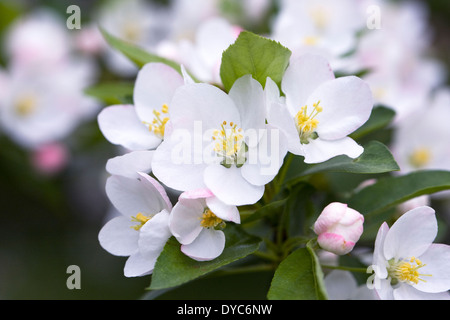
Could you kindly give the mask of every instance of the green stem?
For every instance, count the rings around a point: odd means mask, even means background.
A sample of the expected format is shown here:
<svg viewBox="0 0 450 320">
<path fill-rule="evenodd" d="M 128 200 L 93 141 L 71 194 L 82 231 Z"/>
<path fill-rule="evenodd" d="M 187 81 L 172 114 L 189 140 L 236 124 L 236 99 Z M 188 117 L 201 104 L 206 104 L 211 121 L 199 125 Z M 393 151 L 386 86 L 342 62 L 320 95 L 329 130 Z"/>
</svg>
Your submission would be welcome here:
<svg viewBox="0 0 450 320">
<path fill-rule="evenodd" d="M 294 158 L 294 156 L 292 153 L 288 153 L 286 157 L 285 163 L 283 165 L 277 177 L 276 176 L 275 190 L 274 194 L 277 195 L 280 190 L 290 166 Z"/>
<path fill-rule="evenodd" d="M 274 265 L 268 264 L 261 264 L 259 265 L 236 268 L 224 269 L 220 271 L 222 273 L 227 275 L 231 275 L 249 273 L 258 272 L 269 271 L 273 271 L 274 269 Z"/>
<path fill-rule="evenodd" d="M 340 266 L 336 266 L 322 265 L 322 268 L 338 270 L 350 271 L 351 272 L 367 273 L 367 268 L 360 268 L 352 267 Z"/>
</svg>

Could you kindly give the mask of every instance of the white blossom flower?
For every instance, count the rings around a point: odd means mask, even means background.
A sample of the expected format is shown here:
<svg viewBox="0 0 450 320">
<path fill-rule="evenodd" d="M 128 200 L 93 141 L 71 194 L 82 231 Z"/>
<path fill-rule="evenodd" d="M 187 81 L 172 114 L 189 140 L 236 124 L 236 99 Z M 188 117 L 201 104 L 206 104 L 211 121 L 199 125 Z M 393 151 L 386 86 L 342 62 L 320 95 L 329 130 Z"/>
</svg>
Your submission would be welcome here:
<svg viewBox="0 0 450 320">
<path fill-rule="evenodd" d="M 222 229 L 226 228 L 226 222 L 230 221 L 236 223 L 240 223 L 240 217 L 239 212 L 236 206 L 226 205 L 215 197 L 213 193 L 206 189 L 190 191 L 181 194 L 170 215 L 169 226 L 172 233 L 181 244 L 181 251 L 192 259 L 199 261 L 207 261 L 215 259 L 223 252 L 225 245 L 225 235 Z"/>
<path fill-rule="evenodd" d="M 170 118 L 171 101 L 177 88 L 184 85 L 185 81 L 189 81 L 188 77 L 186 73 L 186 80 L 174 69 L 162 63 L 148 63 L 138 72 L 134 90 L 134 105 L 118 105 L 110 106 L 102 110 L 98 116 L 98 121 L 100 129 L 107 140 L 114 144 L 120 145 L 128 149 L 133 151 L 154 149 L 160 144 L 164 137 L 166 125 Z"/>
<path fill-rule="evenodd" d="M 306 163 L 316 163 L 325 161 L 333 157 L 344 154 L 352 158 L 360 156 L 364 150 L 354 140 L 347 136 L 366 122 L 369 118 L 373 107 L 372 94 L 368 85 L 360 79 L 354 76 L 335 78 L 334 74 L 326 60 L 320 56 L 307 54 L 291 62 L 282 80 L 282 90 L 286 96 L 285 104 L 278 101 L 273 101 L 268 104 L 268 122 L 282 130 L 287 138 L 290 152 L 297 155 L 304 156 Z M 273 91 L 279 90 L 269 77 L 266 86 L 268 92 L 269 100 L 273 100 L 276 95 Z"/>
<path fill-rule="evenodd" d="M 166 136 L 164 141 L 155 152 L 152 165 L 153 172 L 158 179 L 167 186 L 180 191 L 184 191 L 208 188 L 222 201 L 230 205 L 238 205 L 253 204 L 261 198 L 264 192 L 264 186 L 274 178 L 282 164 L 286 151 L 284 140 L 278 130 L 265 123 L 265 101 L 262 86 L 249 75 L 237 80 L 228 95 L 218 88 L 208 84 L 195 84 L 187 85 L 179 89 L 172 100 L 171 113 L 171 134 Z"/>
<path fill-rule="evenodd" d="M 429 299 L 450 299 L 448 291 L 450 287 L 450 277 L 448 271 L 450 267 L 450 246 L 442 244 L 433 244 L 438 228 L 435 212 L 432 208 L 426 206 L 416 208 L 404 214 L 389 228 L 386 222 L 381 226 L 376 237 L 372 269 L 375 270 L 374 287 L 379 297 L 384 300 L 401 299 L 409 300 L 416 299 L 422 300 Z"/>
<path fill-rule="evenodd" d="M 112 204 L 122 215 L 114 218 L 104 225 L 98 236 L 101 246 L 110 253 L 117 256 L 128 256 L 124 270 L 125 277 L 134 277 L 146 275 L 152 273 L 156 260 L 162 251 L 167 240 L 172 236 L 168 227 L 169 215 L 172 205 L 163 187 L 156 180 L 145 174 L 141 173 L 138 179 L 115 175 L 108 178 L 106 186 L 106 193 Z"/>
</svg>

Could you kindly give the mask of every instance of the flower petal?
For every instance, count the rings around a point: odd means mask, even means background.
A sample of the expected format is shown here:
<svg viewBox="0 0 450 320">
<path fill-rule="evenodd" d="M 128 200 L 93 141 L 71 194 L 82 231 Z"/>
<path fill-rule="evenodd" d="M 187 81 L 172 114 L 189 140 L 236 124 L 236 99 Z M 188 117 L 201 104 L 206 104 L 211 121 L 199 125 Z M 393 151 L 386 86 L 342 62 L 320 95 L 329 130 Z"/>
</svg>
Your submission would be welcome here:
<svg viewBox="0 0 450 320">
<path fill-rule="evenodd" d="M 282 90 L 286 96 L 286 102 L 290 111 L 295 115 L 306 102 L 311 93 L 323 83 L 335 78 L 334 74 L 327 60 L 318 55 L 306 54 L 292 60 L 284 75 L 282 82 Z"/>
<path fill-rule="evenodd" d="M 98 116 L 98 123 L 101 131 L 107 140 L 113 144 L 120 145 L 133 151 L 142 150 L 154 149 L 160 144 L 161 140 L 148 130 L 146 127 L 138 117 L 135 108 L 130 105 L 118 105 L 108 107 L 102 110 Z"/>
<path fill-rule="evenodd" d="M 110 176 L 106 183 L 106 194 L 112 203 L 120 213 L 127 217 L 135 216 L 139 213 L 146 215 L 156 214 L 164 209 L 169 209 L 165 200 L 158 189 L 147 179 L 135 179 L 119 176 Z"/>
<path fill-rule="evenodd" d="M 236 206 L 253 204 L 260 200 L 264 192 L 264 186 L 255 186 L 248 182 L 241 174 L 241 169 L 235 167 L 227 168 L 221 165 L 210 165 L 205 169 L 204 178 L 205 183 L 210 190 L 215 194 L 218 199 L 229 205 L 236 205 Z"/>
<path fill-rule="evenodd" d="M 407 284 L 401 284 L 399 287 L 394 289 L 393 294 L 395 300 L 450 300 L 450 295 L 448 292 L 436 293 L 428 293 L 418 290 L 414 287 Z"/>
<path fill-rule="evenodd" d="M 139 248 L 140 253 L 147 258 L 149 262 L 153 262 L 148 266 L 154 267 L 154 264 L 162 251 L 165 245 L 168 240 L 172 235 L 169 228 L 169 213 L 166 209 L 157 214 L 153 217 L 141 227 L 139 234 L 139 238 L 138 242 Z"/>
<path fill-rule="evenodd" d="M 432 276 L 422 276 L 419 278 L 426 281 L 421 281 L 416 285 L 413 286 L 420 291 L 431 293 L 436 293 L 450 290 L 450 277 L 449 273 L 450 267 L 450 246 L 442 244 L 432 244 L 425 253 L 418 257 L 425 265 L 425 266 L 419 269 L 419 274 L 428 274 Z"/>
<path fill-rule="evenodd" d="M 437 221 L 435 215 L 435 211 L 429 207 L 425 206 L 416 208 L 402 215 L 392 226 L 386 236 L 384 247 L 384 256 L 388 261 L 392 258 L 401 259 L 414 257 L 418 257 L 426 251 L 432 243 L 437 234 Z"/>
<path fill-rule="evenodd" d="M 124 269 L 124 275 L 127 277 L 138 277 L 147 275 L 151 273 L 153 269 L 154 265 L 153 261 L 147 257 L 143 255 L 138 251 L 127 259 Z"/>
<path fill-rule="evenodd" d="M 180 199 L 175 205 L 171 213 L 169 221 L 169 227 L 172 233 L 181 244 L 191 244 L 198 236 L 203 228 L 200 223 L 205 208 L 205 204 L 204 200 L 196 199 Z"/>
<path fill-rule="evenodd" d="M 328 160 L 339 155 L 346 155 L 352 158 L 356 158 L 360 156 L 364 151 L 363 147 L 359 146 L 352 138 L 346 137 L 338 140 L 333 140 L 329 141 L 318 138 L 314 140 L 311 140 L 309 144 L 303 144 L 302 147 L 304 151 L 305 157 L 305 163 L 320 163 Z"/>
<path fill-rule="evenodd" d="M 371 114 L 373 106 L 373 100 L 371 91 L 369 85 L 358 77 L 351 76 L 331 80 L 322 84 L 307 98 L 308 112 L 312 107 L 312 105 L 320 101 L 320 106 L 324 109 L 316 117 L 319 123 L 316 131 L 321 138 L 327 140 L 336 140 L 347 136 L 365 123 L 369 118 Z"/>
<path fill-rule="evenodd" d="M 217 197 L 214 196 L 206 198 L 206 204 L 209 209 L 218 217 L 223 220 L 228 221 L 230 221 L 239 224 L 240 222 L 240 215 L 239 211 L 237 207 L 233 205 L 228 205 L 221 201 L 220 201 Z"/>
<path fill-rule="evenodd" d="M 139 72 L 136 79 L 133 96 L 137 114 L 141 120 L 151 123 L 155 116 L 153 112 L 156 111 L 160 112 L 163 105 L 165 104 L 169 106 L 169 114 L 171 102 L 177 88 L 184 84 L 184 79 L 177 71 L 163 63 L 147 63 Z"/>
<path fill-rule="evenodd" d="M 203 228 L 199 235 L 195 240 L 195 241 L 188 245 L 182 245 L 181 250 L 184 254 L 195 260 L 200 261 L 208 261 L 212 260 L 216 258 L 223 252 L 225 245 L 225 234 L 221 231 L 216 230 L 207 228 Z"/>
<path fill-rule="evenodd" d="M 101 247 L 110 253 L 117 256 L 129 256 L 138 251 L 138 244 L 139 232 L 137 232 L 132 227 L 136 224 L 132 220 L 123 216 L 119 216 L 107 222 L 100 231 L 98 237 Z"/>
<path fill-rule="evenodd" d="M 138 178 L 139 176 L 138 172 L 151 173 L 151 163 L 153 158 L 154 150 L 150 151 L 139 151 L 131 152 L 121 156 L 118 156 L 108 160 L 106 165 L 106 169 L 110 174 L 115 175 L 119 175 L 131 178 Z"/>
<path fill-rule="evenodd" d="M 372 266 L 376 275 L 380 279 L 386 279 L 388 275 L 387 268 L 387 261 L 384 255 L 384 245 L 386 236 L 389 230 L 387 223 L 383 223 L 379 229 L 376 238 L 374 248 L 373 261 Z"/>
</svg>

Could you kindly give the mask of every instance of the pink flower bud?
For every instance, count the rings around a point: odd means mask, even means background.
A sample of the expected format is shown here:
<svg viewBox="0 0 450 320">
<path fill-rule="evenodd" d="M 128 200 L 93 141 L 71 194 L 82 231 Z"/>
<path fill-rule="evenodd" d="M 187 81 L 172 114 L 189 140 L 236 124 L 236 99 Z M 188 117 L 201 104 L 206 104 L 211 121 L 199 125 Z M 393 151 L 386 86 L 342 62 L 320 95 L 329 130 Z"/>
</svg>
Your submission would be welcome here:
<svg viewBox="0 0 450 320">
<path fill-rule="evenodd" d="M 360 213 L 353 209 L 349 208 L 346 204 L 338 203 L 331 203 L 324 209 L 314 225 L 314 231 L 318 236 L 318 244 L 325 250 L 340 255 L 348 254 L 352 250 L 359 239 L 363 231 L 363 227 L 364 217 Z"/>
</svg>

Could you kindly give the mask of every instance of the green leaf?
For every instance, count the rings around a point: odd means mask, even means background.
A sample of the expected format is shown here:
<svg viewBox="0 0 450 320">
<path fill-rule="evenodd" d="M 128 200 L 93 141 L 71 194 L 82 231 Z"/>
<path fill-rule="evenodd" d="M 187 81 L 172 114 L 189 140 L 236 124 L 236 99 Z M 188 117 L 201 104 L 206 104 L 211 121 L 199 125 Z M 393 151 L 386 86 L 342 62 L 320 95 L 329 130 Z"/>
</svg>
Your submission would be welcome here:
<svg viewBox="0 0 450 320">
<path fill-rule="evenodd" d="M 242 219 L 241 224 L 246 224 L 252 222 L 253 222 L 267 216 L 272 215 L 278 212 L 279 212 L 284 209 L 282 209 L 286 202 L 286 199 L 284 199 L 280 200 L 274 201 L 256 210 L 251 214 Z"/>
<path fill-rule="evenodd" d="M 360 212 L 367 217 L 379 214 L 390 208 L 403 202 L 425 194 L 432 194 L 441 191 L 450 189 L 450 171 L 418 171 L 402 176 L 394 176 L 381 179 L 374 184 L 362 189 L 351 197 L 348 202 L 349 206 Z"/>
<path fill-rule="evenodd" d="M 242 31 L 234 44 L 233 44 L 223 53 L 220 73 L 223 84 L 226 90 L 229 91 L 236 80 L 245 75 L 250 74 L 265 88 L 266 78 L 269 77 L 280 86 L 281 81 L 290 59 L 291 51 L 277 42 L 260 36 L 247 31 Z"/>
<path fill-rule="evenodd" d="M 110 82 L 108 83 L 101 83 L 91 87 L 85 89 L 85 93 L 90 96 L 98 99 L 110 105 L 115 104 L 133 104 L 133 96 L 134 84 L 130 83 L 122 82 Z"/>
<path fill-rule="evenodd" d="M 377 141 L 370 141 L 364 148 L 363 154 L 358 159 L 352 159 L 344 155 L 338 156 L 320 164 L 309 165 L 305 171 L 298 173 L 298 175 L 287 182 L 290 184 L 296 183 L 300 179 L 305 176 L 318 173 L 329 172 L 338 172 L 364 174 L 378 174 L 401 170 L 399 167 L 388 148 L 383 144 Z"/>
<path fill-rule="evenodd" d="M 390 108 L 379 105 L 381 106 L 375 106 L 370 117 L 368 121 L 362 126 L 357 130 L 350 135 L 350 137 L 356 140 L 360 139 L 364 136 L 368 135 L 368 134 L 381 129 L 389 125 L 393 120 L 396 114 L 394 110 Z"/>
<path fill-rule="evenodd" d="M 163 63 L 171 67 L 176 70 L 181 74 L 181 68 L 179 64 L 173 61 L 159 56 L 148 52 L 145 50 L 135 45 L 124 40 L 118 38 L 112 35 L 103 29 L 100 30 L 103 36 L 110 46 L 119 51 L 123 54 L 140 68 L 146 64 L 152 62 L 156 62 Z"/>
<path fill-rule="evenodd" d="M 323 279 L 323 274 L 317 256 L 309 245 L 307 247 L 298 249 L 292 253 L 284 260 L 280 264 L 276 271 L 268 293 L 269 300 L 327 300 L 327 295 Z"/>
<path fill-rule="evenodd" d="M 152 278 L 150 289 L 155 290 L 173 287 L 183 284 L 206 274 L 219 268 L 249 255 L 258 250 L 261 240 L 244 232 L 240 227 L 232 224 L 228 224 L 224 231 L 226 236 L 226 245 L 222 254 L 217 258 L 211 261 L 200 262 L 192 259 L 183 254 L 180 250 L 180 245 L 173 237 L 169 240 L 156 263 Z"/>
</svg>

